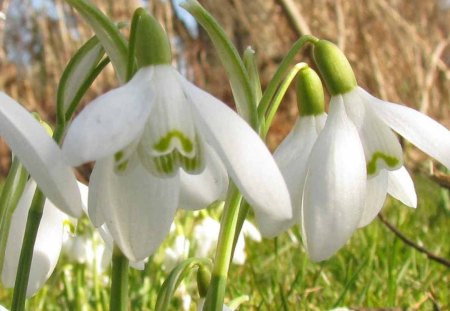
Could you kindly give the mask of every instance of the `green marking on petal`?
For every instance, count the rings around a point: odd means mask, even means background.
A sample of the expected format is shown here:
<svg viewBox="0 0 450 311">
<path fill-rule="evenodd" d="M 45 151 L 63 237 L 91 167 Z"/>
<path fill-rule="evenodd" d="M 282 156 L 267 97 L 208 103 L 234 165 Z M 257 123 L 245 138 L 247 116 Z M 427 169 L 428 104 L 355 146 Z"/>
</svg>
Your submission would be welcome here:
<svg viewBox="0 0 450 311">
<path fill-rule="evenodd" d="M 117 151 L 119 152 L 115 153 L 114 158 L 116 162 L 118 162 L 123 159 L 124 153 L 123 151 Z"/>
<path fill-rule="evenodd" d="M 163 152 L 167 152 L 171 144 L 172 139 L 178 139 L 184 152 L 189 153 L 193 151 L 194 145 L 191 140 L 187 137 L 181 132 L 177 130 L 173 130 L 169 132 L 163 137 L 153 146 L 156 151 L 163 153 Z"/>
<path fill-rule="evenodd" d="M 115 166 L 117 172 L 124 172 L 128 167 L 129 162 L 128 161 L 124 161 L 124 162 L 117 164 L 116 167 Z"/>
<path fill-rule="evenodd" d="M 367 174 L 370 175 L 374 175 L 377 171 L 377 163 L 378 159 L 380 159 L 384 161 L 388 167 L 393 168 L 397 166 L 400 162 L 400 160 L 393 156 L 388 155 L 381 152 L 375 152 L 370 160 L 367 164 Z"/>
</svg>

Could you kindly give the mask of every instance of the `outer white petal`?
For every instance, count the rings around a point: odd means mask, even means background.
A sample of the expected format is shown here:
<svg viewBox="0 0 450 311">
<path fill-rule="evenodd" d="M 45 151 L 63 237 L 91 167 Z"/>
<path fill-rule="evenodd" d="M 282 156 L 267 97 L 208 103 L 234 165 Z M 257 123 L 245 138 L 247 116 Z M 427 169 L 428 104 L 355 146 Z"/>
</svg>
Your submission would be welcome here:
<svg viewBox="0 0 450 311">
<path fill-rule="evenodd" d="M 391 171 L 389 172 L 388 185 L 388 193 L 392 196 L 400 201 L 404 204 L 410 207 L 417 208 L 417 196 L 415 190 L 414 184 L 408 172 L 405 167 L 401 167 L 399 170 Z"/>
<path fill-rule="evenodd" d="M 194 210 L 205 208 L 215 201 L 224 199 L 228 186 L 228 176 L 225 168 L 219 157 L 217 155 L 210 147 L 206 145 L 207 150 L 205 159 L 206 161 L 205 168 L 202 173 L 195 175 L 186 173 L 182 170 L 180 170 L 180 180 L 181 184 L 180 195 L 180 207 L 185 209 Z"/>
<path fill-rule="evenodd" d="M 66 213 L 75 217 L 81 216 L 82 212 L 80 197 L 73 171 L 65 164 L 60 150 L 45 130 L 34 117 L 19 104 L 2 92 L 0 92 L 0 136 L 4 137 L 13 152 L 20 160 L 36 181 L 46 197 L 54 203 L 59 208 Z"/>
<path fill-rule="evenodd" d="M 0 311 L 10 311 L 4 307 L 0 305 Z"/>
<path fill-rule="evenodd" d="M 348 116 L 353 122 L 358 130 L 364 150 L 369 174 L 373 176 L 377 175 L 381 169 L 395 170 L 401 167 L 403 159 L 402 149 L 397 137 L 392 131 L 372 110 L 369 99 L 361 88 L 357 88 L 352 91 L 343 95 L 345 105 Z M 383 159 L 382 156 L 386 156 L 390 159 Z"/>
<path fill-rule="evenodd" d="M 286 229 L 296 223 L 300 223 L 300 218 L 303 190 L 307 169 L 307 161 L 313 146 L 318 136 L 318 132 L 316 128 L 316 118 L 313 116 L 300 117 L 289 134 L 278 147 L 274 153 L 274 158 L 284 178 L 290 194 L 293 208 L 293 218 L 291 222 L 287 224 Z"/>
<path fill-rule="evenodd" d="M 29 280 L 27 290 L 27 297 L 34 295 L 43 285 L 52 273 L 58 260 L 62 245 L 63 235 L 63 225 L 64 219 L 68 217 L 56 208 L 48 199 L 45 204 L 42 218 L 38 231 L 34 248 Z M 36 186 L 35 182 L 31 181 L 27 185 L 17 207 L 12 216 L 11 225 L 6 248 L 4 265 L 2 271 L 2 281 L 5 287 L 14 287 L 14 286 L 23 239 L 25 231 L 27 216 Z"/>
<path fill-rule="evenodd" d="M 110 91 L 96 99 L 84 109 L 75 119 L 71 125 L 66 136 L 63 146 L 63 151 L 68 161 L 71 165 L 76 166 L 112 155 L 132 142 L 141 135 L 154 103 L 153 89 L 151 83 L 153 72 L 152 67 L 139 70 L 129 82 L 123 86 Z"/>
<path fill-rule="evenodd" d="M 267 237 L 272 237 L 277 235 L 286 227 L 286 223 L 292 219 L 292 209 L 286 184 L 270 152 L 259 137 L 241 117 L 223 103 L 180 77 L 186 94 L 191 102 L 198 128 L 207 141 L 215 150 L 225 165 L 230 176 L 246 199 L 254 209 L 257 221 L 262 234 Z"/>
<path fill-rule="evenodd" d="M 366 197 L 365 204 L 362 216 L 358 227 L 363 227 L 369 224 L 378 214 L 382 208 L 384 204 L 386 198 L 388 187 L 388 175 L 390 171 L 382 169 L 377 176 L 368 179 L 367 183 L 366 192 Z"/>
<path fill-rule="evenodd" d="M 364 153 L 357 130 L 346 114 L 342 99 L 340 96 L 331 98 L 330 112 L 325 126 L 318 138 L 309 158 L 308 171 L 304 190 L 302 216 L 302 226 L 308 252 L 312 260 L 319 261 L 327 259 L 343 246 L 357 228 L 363 211 L 366 187 L 366 169 Z"/>
<path fill-rule="evenodd" d="M 450 168 L 450 131 L 429 117 L 413 109 L 400 105 L 383 101 L 378 99 L 361 89 L 370 100 L 371 107 L 384 122 L 409 141 L 428 154 L 442 163 L 448 168 Z"/>
<path fill-rule="evenodd" d="M 103 181 L 105 173 L 104 164 L 103 166 L 96 163 L 91 174 L 89 182 L 88 205 L 88 216 L 93 225 L 97 228 L 101 226 L 105 223 L 105 219 L 103 215 L 102 210 L 99 206 L 99 195 L 107 191 L 101 188 L 108 185 Z M 102 236 L 106 243 L 108 239 L 106 239 Z M 114 161 L 111 157 L 110 161 Z M 112 250 L 112 243 L 111 248 Z"/>
<path fill-rule="evenodd" d="M 132 261 L 140 261 L 151 255 L 164 239 L 168 233 L 178 204 L 179 194 L 179 177 L 162 179 L 156 178 L 149 174 L 142 166 L 138 165 L 126 175 L 116 175 L 113 170 L 113 158 L 97 161 L 96 166 L 98 170 L 98 181 L 101 186 L 96 188 L 97 208 L 101 210 L 106 224 L 115 242 L 126 256 Z M 95 190 L 91 189 L 91 193 Z"/>
</svg>

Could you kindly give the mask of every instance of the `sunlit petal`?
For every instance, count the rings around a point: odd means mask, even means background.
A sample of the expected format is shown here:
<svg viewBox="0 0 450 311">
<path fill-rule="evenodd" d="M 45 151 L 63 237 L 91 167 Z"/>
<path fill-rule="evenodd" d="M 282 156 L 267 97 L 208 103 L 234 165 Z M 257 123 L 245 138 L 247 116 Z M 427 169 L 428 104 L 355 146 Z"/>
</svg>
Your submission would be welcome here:
<svg viewBox="0 0 450 311">
<path fill-rule="evenodd" d="M 182 169 L 180 172 L 180 182 L 181 186 L 180 193 L 180 200 L 179 207 L 190 210 L 195 210 L 205 208 L 215 201 L 224 199 L 228 185 L 228 176 L 225 168 L 217 154 L 208 145 L 207 147 L 205 169 L 198 175 L 187 174 Z"/>
<path fill-rule="evenodd" d="M 417 197 L 413 181 L 412 181 L 411 177 L 405 167 L 401 167 L 399 170 L 391 171 L 389 172 L 388 183 L 388 193 L 392 196 L 400 201 L 404 204 L 410 207 L 417 208 Z"/>
<path fill-rule="evenodd" d="M 383 101 L 376 98 L 367 93 L 370 98 L 371 107 L 384 122 L 414 145 L 442 163 L 448 168 L 450 168 L 450 131 L 429 117 L 413 109 L 400 105 Z"/>
<path fill-rule="evenodd" d="M 365 154 L 367 165 L 367 171 L 370 176 L 374 176 L 378 174 L 381 169 L 395 170 L 402 166 L 403 158 L 402 149 L 397 137 L 387 125 L 380 120 L 372 110 L 364 91 L 357 87 L 356 89 L 343 95 L 346 111 L 349 117 L 355 125 L 358 130 Z"/>
<path fill-rule="evenodd" d="M 231 178 L 255 211 L 256 219 L 262 234 L 268 237 L 272 237 L 278 234 L 285 228 L 285 224 L 291 220 L 292 212 L 289 194 L 283 178 L 271 154 L 256 132 L 255 132 L 233 111 L 223 103 L 186 81 L 180 76 L 186 95 L 190 99 L 194 113 L 193 114 L 199 129 L 207 141 L 215 150 L 224 163 Z"/>
<path fill-rule="evenodd" d="M 63 145 L 63 151 L 69 163 L 74 166 L 80 165 L 86 162 L 92 161 L 103 158 L 108 155 L 112 155 L 133 142 L 142 132 L 154 103 L 153 90 L 151 84 L 151 80 L 153 72 L 152 68 L 145 68 L 138 71 L 130 82 L 99 97 L 83 109 L 70 126 Z"/>
<path fill-rule="evenodd" d="M 133 261 L 140 261 L 151 255 L 164 239 L 168 233 L 178 204 L 179 178 L 155 178 L 139 165 L 125 175 L 116 175 L 113 170 L 113 158 L 97 161 L 96 165 L 98 182 L 100 186 L 96 188 L 96 209 L 102 209 L 101 213 L 109 230 L 115 242 L 129 259 Z"/>
<path fill-rule="evenodd" d="M 361 218 L 364 204 L 366 187 L 366 167 L 363 147 L 360 142 L 358 131 L 346 115 L 342 97 L 338 96 L 331 99 L 330 112 L 325 126 L 318 138 L 311 152 L 308 165 L 308 170 L 304 190 L 302 216 L 302 224 L 307 250 L 312 260 L 319 261 L 327 259 L 345 244 L 357 227 Z"/>
<path fill-rule="evenodd" d="M 4 137 L 13 152 L 17 156 L 36 182 L 47 198 L 53 202 L 57 207 L 71 216 L 78 217 L 82 214 L 80 196 L 74 175 L 70 168 L 65 164 L 60 150 L 56 144 L 35 118 L 19 104 L 4 93 L 0 92 L 0 136 Z"/>
<path fill-rule="evenodd" d="M 307 161 L 313 146 L 318 136 L 316 124 L 316 118 L 313 116 L 306 116 L 298 119 L 292 130 L 275 151 L 274 158 L 284 178 L 290 194 L 293 208 L 293 220 L 288 224 L 286 229 L 296 223 L 300 223 L 300 218 L 303 190 L 307 168 Z"/>
<path fill-rule="evenodd" d="M 34 295 L 43 285 L 52 273 L 58 260 L 62 245 L 63 233 L 63 225 L 64 219 L 68 217 L 56 208 L 48 199 L 45 204 L 41 221 L 36 238 L 33 254 L 27 291 L 27 297 Z M 37 185 L 31 180 L 27 185 L 15 211 L 14 212 L 11 221 L 11 225 L 6 248 L 4 264 L 2 271 L 2 283 L 7 287 L 14 287 L 22 243 L 25 231 L 27 216 L 36 186 Z"/>
<path fill-rule="evenodd" d="M 390 171 L 384 169 L 379 172 L 378 175 L 368 179 L 367 183 L 366 198 L 363 213 L 358 227 L 363 227 L 369 224 L 378 214 L 382 208 L 384 204 L 386 198 L 388 187 L 388 175 Z"/>
</svg>

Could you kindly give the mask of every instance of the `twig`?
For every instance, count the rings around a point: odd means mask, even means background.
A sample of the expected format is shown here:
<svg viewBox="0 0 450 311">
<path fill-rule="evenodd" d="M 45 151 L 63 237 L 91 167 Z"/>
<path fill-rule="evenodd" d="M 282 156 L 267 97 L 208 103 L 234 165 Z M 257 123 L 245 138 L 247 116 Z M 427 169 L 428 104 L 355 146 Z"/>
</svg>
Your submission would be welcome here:
<svg viewBox="0 0 450 311">
<path fill-rule="evenodd" d="M 299 36 L 311 34 L 311 31 L 306 21 L 298 8 L 296 4 L 293 0 L 279 0 L 280 4 L 282 5 L 295 29 L 295 30 Z"/>
<path fill-rule="evenodd" d="M 434 254 L 425 248 L 417 244 L 408 238 L 397 228 L 392 224 L 388 222 L 384 215 L 380 213 L 378 216 L 382 223 L 406 244 L 410 246 L 420 252 L 425 254 L 428 258 L 437 262 L 450 268 L 450 261 Z"/>
</svg>

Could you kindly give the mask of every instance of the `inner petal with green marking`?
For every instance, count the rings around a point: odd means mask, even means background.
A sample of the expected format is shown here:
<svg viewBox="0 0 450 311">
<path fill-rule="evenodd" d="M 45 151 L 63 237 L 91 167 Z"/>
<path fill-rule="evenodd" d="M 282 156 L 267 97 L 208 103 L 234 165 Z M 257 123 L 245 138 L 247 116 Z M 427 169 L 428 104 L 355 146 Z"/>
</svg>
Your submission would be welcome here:
<svg viewBox="0 0 450 311">
<path fill-rule="evenodd" d="M 173 176 L 181 166 L 187 173 L 196 174 L 202 171 L 204 165 L 203 156 L 203 151 L 199 140 L 197 136 L 193 139 L 192 139 L 179 130 L 171 130 L 154 142 L 151 146 L 151 150 L 140 148 L 140 158 L 143 165 L 151 171 L 154 175 L 163 177 L 166 176 Z"/>
<path fill-rule="evenodd" d="M 384 168 L 389 169 L 393 169 L 398 168 L 399 164 L 401 163 L 400 159 L 398 159 L 394 156 L 383 153 L 383 152 L 378 151 L 373 153 L 369 161 L 367 161 L 367 165 L 366 166 L 368 175 L 376 175 L 379 171 L 380 169 Z"/>
</svg>

